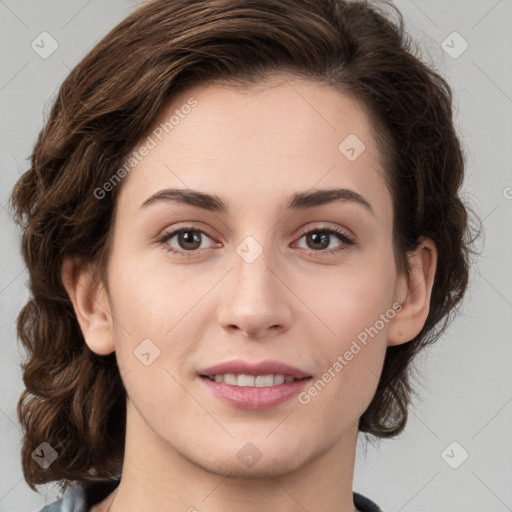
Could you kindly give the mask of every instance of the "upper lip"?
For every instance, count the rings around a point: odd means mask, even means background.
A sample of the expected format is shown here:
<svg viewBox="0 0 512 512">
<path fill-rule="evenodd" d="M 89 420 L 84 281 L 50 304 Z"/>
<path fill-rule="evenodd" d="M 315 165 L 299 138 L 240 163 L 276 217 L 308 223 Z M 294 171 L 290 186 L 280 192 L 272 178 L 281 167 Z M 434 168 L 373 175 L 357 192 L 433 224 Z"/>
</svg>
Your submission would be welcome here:
<svg viewBox="0 0 512 512">
<path fill-rule="evenodd" d="M 310 375 L 300 369 L 276 360 L 267 360 L 257 363 L 252 363 L 242 360 L 231 360 L 202 369 L 198 371 L 199 374 L 207 376 L 211 375 L 234 374 L 241 374 L 257 376 L 274 374 L 295 377 L 293 378 L 300 379 L 306 377 L 310 377 Z"/>
</svg>

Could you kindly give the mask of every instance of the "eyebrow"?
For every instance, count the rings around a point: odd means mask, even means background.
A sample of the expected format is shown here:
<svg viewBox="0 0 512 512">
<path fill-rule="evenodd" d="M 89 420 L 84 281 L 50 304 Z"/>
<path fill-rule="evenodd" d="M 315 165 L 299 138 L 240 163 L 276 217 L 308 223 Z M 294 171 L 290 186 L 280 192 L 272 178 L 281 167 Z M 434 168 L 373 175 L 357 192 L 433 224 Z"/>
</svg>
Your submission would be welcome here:
<svg viewBox="0 0 512 512">
<path fill-rule="evenodd" d="M 213 195 L 189 189 L 165 189 L 157 192 L 149 197 L 141 204 L 140 209 L 145 209 L 152 205 L 161 202 L 176 202 L 182 204 L 191 206 L 213 212 L 228 214 L 230 209 L 229 204 L 217 195 Z M 316 207 L 336 202 L 352 202 L 361 205 L 375 217 L 375 213 L 370 203 L 362 196 L 353 190 L 342 188 L 333 189 L 300 192 L 294 193 L 290 198 L 285 208 L 287 212 L 293 210 L 302 210 Z"/>
</svg>

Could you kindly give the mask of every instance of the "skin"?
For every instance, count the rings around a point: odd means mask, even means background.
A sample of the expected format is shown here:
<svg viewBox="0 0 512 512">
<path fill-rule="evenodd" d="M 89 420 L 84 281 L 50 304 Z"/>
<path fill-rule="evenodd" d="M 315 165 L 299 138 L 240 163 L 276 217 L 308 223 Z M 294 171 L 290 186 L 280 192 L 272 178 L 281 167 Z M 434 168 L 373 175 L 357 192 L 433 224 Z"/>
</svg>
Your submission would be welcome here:
<svg viewBox="0 0 512 512">
<path fill-rule="evenodd" d="M 419 333 L 427 317 L 437 258 L 435 244 L 427 237 L 409 256 L 410 276 L 397 272 L 392 245 L 393 210 L 370 120 L 358 103 L 330 87 L 286 76 L 254 88 L 236 89 L 216 83 L 194 87 L 173 100 L 158 122 L 166 120 L 192 97 L 199 102 L 124 179 L 118 201 L 112 251 L 108 264 L 108 287 L 97 279 L 95 269 L 68 257 L 61 273 L 86 341 L 91 351 L 103 355 L 115 352 L 127 393 L 127 431 L 123 473 L 112 511 L 162 510 L 223 512 L 272 510 L 353 512 L 352 489 L 358 422 L 375 393 L 387 346 L 406 343 Z M 257 411 L 237 409 L 212 396 L 195 372 L 202 367 L 240 357 L 252 362 L 274 358 L 305 370 L 316 381 L 350 347 L 353 340 L 397 303 L 404 305 L 340 372 L 306 405 L 295 398 L 271 409 Z M 192 189 L 222 197 L 232 209 L 229 213 L 214 213 L 168 200 L 140 210 L 140 205 L 154 193 L 167 188 Z M 342 187 L 356 191 L 372 205 L 374 215 L 356 201 L 343 201 L 285 213 L 284 206 L 292 193 Z M 156 241 L 164 232 L 191 224 L 199 231 L 194 255 L 188 259 L 165 251 L 169 247 L 186 252 L 193 244 L 175 235 L 162 242 Z M 341 229 L 356 241 L 352 246 L 327 233 L 327 248 L 300 233 L 326 227 Z M 337 149 L 348 134 L 356 134 L 367 148 L 352 162 Z M 141 363 L 132 351 L 148 337 L 161 353 L 148 367 Z M 257 241 L 263 252 L 249 264 L 235 250 L 248 235 Z M 247 468 L 236 455 L 250 441 L 261 453 L 260 461 Z M 106 510 L 112 501 L 113 493 L 92 510 Z"/>
</svg>

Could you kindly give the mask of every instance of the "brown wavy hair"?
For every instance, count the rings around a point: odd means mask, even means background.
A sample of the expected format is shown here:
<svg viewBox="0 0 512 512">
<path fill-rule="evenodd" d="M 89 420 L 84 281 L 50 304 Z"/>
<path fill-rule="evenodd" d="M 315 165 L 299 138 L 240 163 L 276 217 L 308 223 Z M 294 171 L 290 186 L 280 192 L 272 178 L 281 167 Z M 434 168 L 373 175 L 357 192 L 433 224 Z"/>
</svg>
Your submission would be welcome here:
<svg viewBox="0 0 512 512">
<path fill-rule="evenodd" d="M 404 429 L 411 395 L 410 364 L 417 352 L 440 337 L 459 306 L 467 286 L 471 247 L 469 211 L 459 195 L 464 173 L 464 155 L 452 120 L 452 92 L 446 81 L 433 69 L 422 62 L 397 8 L 389 1 L 301 0 L 157 0 L 146 2 L 111 31 L 77 65 L 62 84 L 30 158 L 30 167 L 16 183 L 10 197 L 16 221 L 22 228 L 22 254 L 29 272 L 31 297 L 17 318 L 17 333 L 29 357 L 21 364 L 25 389 L 19 399 L 17 413 L 24 432 L 21 454 L 24 476 L 30 487 L 52 481 L 66 481 L 118 476 L 123 462 L 126 415 L 126 394 L 114 353 L 103 357 L 92 352 L 86 344 L 61 278 L 62 259 L 71 255 L 95 266 L 106 284 L 105 270 L 110 250 L 116 202 L 122 182 L 104 199 L 98 200 L 92 191 L 106 183 L 153 126 L 160 112 L 180 92 L 193 85 L 219 79 L 235 86 L 258 84 L 267 77 L 284 73 L 329 85 L 357 100 L 370 114 L 394 204 L 393 240 L 397 267 L 407 271 L 406 251 L 416 248 L 420 235 L 432 238 L 438 249 L 438 265 L 432 292 L 428 317 L 421 332 L 411 342 L 387 348 L 384 366 L 374 398 L 359 420 L 359 431 L 381 438 L 394 437 Z M 44 471 L 31 455 L 41 442 L 48 442 L 58 453 L 57 459 Z"/>
</svg>

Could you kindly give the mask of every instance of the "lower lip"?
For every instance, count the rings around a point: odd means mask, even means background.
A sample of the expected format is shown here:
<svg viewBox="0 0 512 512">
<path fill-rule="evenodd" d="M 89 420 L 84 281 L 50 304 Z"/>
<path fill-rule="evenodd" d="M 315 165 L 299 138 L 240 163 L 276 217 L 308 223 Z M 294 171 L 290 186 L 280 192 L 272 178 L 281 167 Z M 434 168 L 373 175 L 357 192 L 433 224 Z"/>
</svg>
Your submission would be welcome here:
<svg viewBox="0 0 512 512">
<path fill-rule="evenodd" d="M 220 382 L 211 381 L 208 377 L 200 377 L 208 389 L 216 396 L 223 401 L 237 408 L 243 409 L 260 410 L 275 407 L 289 400 L 294 396 L 300 393 L 312 378 L 298 380 L 274 386 L 262 387 L 249 387 L 235 386 Z"/>
</svg>

